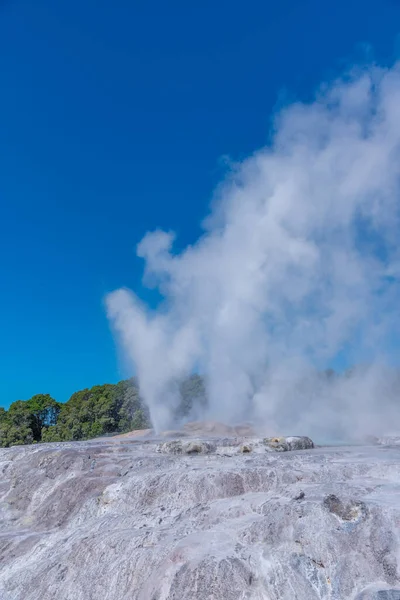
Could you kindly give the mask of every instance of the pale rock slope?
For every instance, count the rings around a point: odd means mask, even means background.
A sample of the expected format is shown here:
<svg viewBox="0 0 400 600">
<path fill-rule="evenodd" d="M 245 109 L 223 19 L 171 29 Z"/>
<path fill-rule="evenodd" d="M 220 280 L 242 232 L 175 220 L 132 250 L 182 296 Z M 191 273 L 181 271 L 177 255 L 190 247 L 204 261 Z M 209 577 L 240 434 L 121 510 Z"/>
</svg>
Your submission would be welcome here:
<svg viewBox="0 0 400 600">
<path fill-rule="evenodd" d="M 314 448 L 309 438 L 258 438 L 245 428 L 216 435 L 215 428 L 205 432 L 195 426 L 165 437 L 138 436 L 79 443 L 47 444 L 0 450 L 0 600 L 348 600 L 400 600 L 399 553 L 400 499 L 400 449 L 396 436 L 382 441 L 380 445 Z"/>
</svg>

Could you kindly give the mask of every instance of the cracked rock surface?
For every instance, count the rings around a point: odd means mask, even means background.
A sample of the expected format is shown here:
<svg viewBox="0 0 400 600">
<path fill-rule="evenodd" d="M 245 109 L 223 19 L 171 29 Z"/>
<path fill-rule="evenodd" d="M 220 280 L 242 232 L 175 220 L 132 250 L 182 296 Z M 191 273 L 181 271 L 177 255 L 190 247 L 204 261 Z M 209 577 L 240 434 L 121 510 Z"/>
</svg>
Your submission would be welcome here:
<svg viewBox="0 0 400 600">
<path fill-rule="evenodd" d="M 309 438 L 200 437 L 196 430 L 182 439 L 142 438 L 27 446 L 0 450 L 0 600 L 215 600 L 400 600 L 399 555 L 400 498 L 400 441 L 393 437 L 368 446 L 314 448 Z"/>
</svg>

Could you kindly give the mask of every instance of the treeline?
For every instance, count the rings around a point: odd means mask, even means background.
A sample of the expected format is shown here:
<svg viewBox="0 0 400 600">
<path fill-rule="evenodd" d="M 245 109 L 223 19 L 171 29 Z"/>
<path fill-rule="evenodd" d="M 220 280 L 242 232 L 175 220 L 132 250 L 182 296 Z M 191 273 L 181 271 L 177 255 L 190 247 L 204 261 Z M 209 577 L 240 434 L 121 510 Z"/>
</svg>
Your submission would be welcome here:
<svg viewBox="0 0 400 600">
<path fill-rule="evenodd" d="M 61 404 L 47 394 L 39 394 L 26 401 L 17 401 L 11 404 L 8 410 L 0 407 L 0 447 L 46 442 L 67 441 L 88 439 L 104 435 L 122 433 L 133 430 L 151 427 L 149 414 L 140 396 L 138 384 L 135 377 L 115 384 L 105 384 L 75 392 L 67 402 Z M 189 413 L 194 401 L 205 402 L 205 392 L 203 380 L 199 375 L 193 375 L 179 385 L 180 403 L 177 409 L 177 416 L 183 417 Z"/>
</svg>

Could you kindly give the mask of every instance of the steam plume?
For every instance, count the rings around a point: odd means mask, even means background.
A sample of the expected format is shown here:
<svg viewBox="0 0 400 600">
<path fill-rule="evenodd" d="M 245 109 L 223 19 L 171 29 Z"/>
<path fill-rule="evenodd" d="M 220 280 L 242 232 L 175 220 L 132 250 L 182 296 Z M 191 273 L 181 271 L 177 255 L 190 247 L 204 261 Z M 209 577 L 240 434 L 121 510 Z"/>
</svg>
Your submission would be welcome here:
<svg viewBox="0 0 400 600">
<path fill-rule="evenodd" d="M 177 402 L 176 381 L 198 368 L 206 374 L 210 416 L 227 422 L 252 418 L 273 432 L 349 436 L 395 426 L 397 372 L 387 363 L 393 352 L 398 321 L 400 134 L 400 65 L 387 69 L 372 66 L 322 88 L 311 104 L 292 104 L 276 116 L 271 144 L 234 167 L 217 190 L 211 214 L 204 223 L 204 236 L 180 253 L 173 253 L 174 235 L 162 231 L 148 232 L 138 246 L 137 255 L 145 260 L 145 275 L 155 279 L 166 302 L 153 313 L 131 292 L 119 289 L 107 297 L 108 314 L 135 368 L 156 429 L 167 428 Z M 370 364 L 351 375 L 327 382 L 316 371 L 336 362 Z"/>
</svg>

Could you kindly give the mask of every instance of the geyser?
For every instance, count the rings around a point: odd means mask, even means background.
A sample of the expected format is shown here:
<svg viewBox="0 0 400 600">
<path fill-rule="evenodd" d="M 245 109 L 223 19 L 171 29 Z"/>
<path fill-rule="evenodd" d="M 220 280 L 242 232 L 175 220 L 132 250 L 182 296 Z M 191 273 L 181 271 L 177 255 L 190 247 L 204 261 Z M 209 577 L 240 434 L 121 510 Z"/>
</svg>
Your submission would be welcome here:
<svg viewBox="0 0 400 600">
<path fill-rule="evenodd" d="M 208 418 L 232 422 L 252 419 L 272 433 L 296 433 L 319 437 L 351 437 L 396 428 L 398 378 L 392 359 L 398 338 L 397 325 L 400 262 L 398 246 L 399 220 L 400 131 L 400 65 L 387 69 L 374 67 L 359 69 L 320 89 L 312 103 L 289 105 L 275 117 L 271 144 L 234 166 L 216 192 L 212 210 L 204 225 L 204 234 L 195 243 L 178 253 L 173 250 L 174 235 L 159 230 L 146 234 L 136 249 L 145 264 L 145 275 L 157 282 L 164 301 L 156 312 L 143 305 L 133 292 L 118 289 L 107 297 L 108 315 L 138 376 L 156 430 L 169 428 L 178 400 L 176 382 L 197 368 L 205 375 L 209 399 Z M 370 365 L 356 368 L 349 376 L 322 378 L 317 371 L 336 365 Z"/>
</svg>

